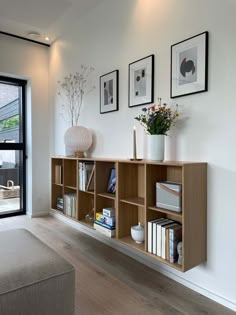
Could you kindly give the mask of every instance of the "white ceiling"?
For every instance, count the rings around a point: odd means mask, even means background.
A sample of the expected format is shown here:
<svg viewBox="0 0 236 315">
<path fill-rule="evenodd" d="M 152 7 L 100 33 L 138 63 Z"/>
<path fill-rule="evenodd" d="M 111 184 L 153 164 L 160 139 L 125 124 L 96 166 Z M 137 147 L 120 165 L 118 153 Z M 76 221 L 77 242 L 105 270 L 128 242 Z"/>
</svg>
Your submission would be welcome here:
<svg viewBox="0 0 236 315">
<path fill-rule="evenodd" d="M 104 0 L 0 0 L 0 31 L 10 33 L 28 38 L 45 43 L 52 43 L 60 34 L 60 24 L 63 25 L 63 19 L 70 14 L 70 12 L 77 13 L 76 18 L 79 19 L 88 14 L 88 12 Z M 41 36 L 31 37 L 27 34 L 30 32 L 37 32 L 41 34 Z M 50 38 L 50 42 L 48 42 L 44 39 L 47 35 Z"/>
</svg>

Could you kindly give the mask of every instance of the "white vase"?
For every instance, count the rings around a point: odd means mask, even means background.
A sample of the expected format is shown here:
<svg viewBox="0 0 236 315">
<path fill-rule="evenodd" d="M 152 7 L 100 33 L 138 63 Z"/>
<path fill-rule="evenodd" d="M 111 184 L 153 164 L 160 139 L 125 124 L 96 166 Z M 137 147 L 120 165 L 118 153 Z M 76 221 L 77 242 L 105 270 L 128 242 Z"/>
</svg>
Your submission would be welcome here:
<svg viewBox="0 0 236 315">
<path fill-rule="evenodd" d="M 81 126 L 74 126 L 67 129 L 64 136 L 64 140 L 66 155 L 69 156 L 74 155 L 79 157 L 83 157 L 85 152 L 92 146 L 92 135 L 89 129 L 86 128 Z"/>
<path fill-rule="evenodd" d="M 163 161 L 164 159 L 164 153 L 165 139 L 165 135 L 147 135 L 147 159 L 152 160 L 159 161 Z"/>
</svg>

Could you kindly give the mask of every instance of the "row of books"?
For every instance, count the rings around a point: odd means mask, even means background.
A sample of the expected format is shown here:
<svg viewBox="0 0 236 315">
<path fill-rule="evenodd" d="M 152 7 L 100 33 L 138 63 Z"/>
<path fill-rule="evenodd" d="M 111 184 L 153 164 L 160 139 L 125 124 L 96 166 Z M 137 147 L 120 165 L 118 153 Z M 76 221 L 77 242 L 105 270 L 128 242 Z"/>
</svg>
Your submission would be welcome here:
<svg viewBox="0 0 236 315">
<path fill-rule="evenodd" d="M 76 193 L 66 193 L 68 194 L 64 194 L 64 204 L 63 211 L 65 214 L 74 218 L 76 217 L 76 204 L 77 202 Z"/>
<path fill-rule="evenodd" d="M 115 209 L 113 208 L 104 208 L 102 212 L 100 212 L 96 213 L 96 219 L 94 223 L 94 228 L 99 232 L 109 237 L 114 237 L 115 235 Z"/>
<path fill-rule="evenodd" d="M 79 165 L 79 189 L 82 191 L 93 191 L 94 189 L 94 173 L 95 167 L 93 162 L 80 162 Z"/>
<path fill-rule="evenodd" d="M 62 165 L 55 165 L 55 184 L 62 184 L 63 182 L 63 169 Z"/>
<path fill-rule="evenodd" d="M 174 263 L 178 260 L 177 245 L 182 239 L 182 225 L 172 220 L 164 218 L 153 220 L 148 222 L 148 252 L 161 257 L 167 260 L 172 263 Z"/>
</svg>

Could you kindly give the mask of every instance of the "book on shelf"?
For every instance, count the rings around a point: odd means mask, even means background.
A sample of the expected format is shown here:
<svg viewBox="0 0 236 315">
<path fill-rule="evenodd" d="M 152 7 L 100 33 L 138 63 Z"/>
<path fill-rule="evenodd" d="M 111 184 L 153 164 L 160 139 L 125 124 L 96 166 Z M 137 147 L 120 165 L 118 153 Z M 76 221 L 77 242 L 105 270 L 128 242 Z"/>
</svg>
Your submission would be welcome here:
<svg viewBox="0 0 236 315">
<path fill-rule="evenodd" d="M 113 193 L 113 195 L 116 191 L 116 172 L 115 168 L 111 168 L 110 175 L 108 183 L 107 190 L 108 193 Z"/>
<path fill-rule="evenodd" d="M 163 218 L 159 218 L 161 219 L 156 219 L 149 221 L 148 222 L 148 252 L 152 254 L 152 238 L 153 226 L 152 228 L 153 223 L 159 220 L 163 220 Z"/>
<path fill-rule="evenodd" d="M 111 238 L 115 236 L 115 229 L 109 229 L 99 224 L 95 221 L 94 226 L 95 230 L 101 233 L 102 234 L 107 236 Z"/>
<path fill-rule="evenodd" d="M 63 172 L 63 170 L 62 165 L 55 165 L 55 184 L 62 184 L 63 180 L 62 178 Z"/>
<path fill-rule="evenodd" d="M 163 258 L 164 259 L 169 261 L 172 263 L 177 261 L 178 255 L 177 250 L 177 246 L 178 242 L 182 240 L 182 225 L 179 223 L 170 219 L 165 218 L 153 219 L 155 220 L 148 221 L 148 252 Z"/>
<path fill-rule="evenodd" d="M 108 217 L 114 217 L 115 215 L 115 208 L 103 208 L 103 215 L 107 216 Z"/>
<path fill-rule="evenodd" d="M 105 215 L 104 216 L 102 212 L 97 212 L 96 215 L 96 220 L 102 223 L 104 223 L 112 227 L 115 226 L 115 217 L 113 216 L 114 217 L 109 217 Z"/>
<path fill-rule="evenodd" d="M 171 263 L 175 263 L 178 260 L 177 245 L 182 239 L 182 226 L 179 224 L 175 225 L 177 226 L 171 227 L 169 229 L 169 260 Z"/>
<path fill-rule="evenodd" d="M 162 226 L 161 231 L 161 256 L 163 259 L 167 259 L 167 253 L 169 249 L 168 242 L 169 238 L 165 236 L 167 235 L 169 231 L 168 232 L 169 228 L 170 228 L 176 225 L 176 222 L 173 222 L 172 220 L 172 222 L 166 225 Z"/>
<path fill-rule="evenodd" d="M 160 219 L 156 219 L 149 221 L 148 222 L 148 252 L 151 253 L 152 253 L 153 249 L 153 224 L 160 221 L 164 220 L 164 218 L 158 218 Z"/>
<path fill-rule="evenodd" d="M 96 219 L 95 222 L 96 224 L 101 226 L 109 230 L 115 230 L 115 226 L 111 226 L 107 224 L 101 222 Z"/>
<path fill-rule="evenodd" d="M 79 178 L 79 189 L 82 191 L 94 191 L 94 175 L 95 167 L 94 162 L 79 162 L 79 170 L 78 174 Z"/>
<path fill-rule="evenodd" d="M 161 222 L 156 225 L 156 255 L 161 257 L 162 251 L 162 228 L 167 225 L 174 222 L 172 221 L 174 220 L 165 219 L 167 220 L 165 220 Z"/>
<path fill-rule="evenodd" d="M 57 210 L 63 211 L 63 210 L 64 204 L 63 206 L 64 202 L 63 204 L 63 198 L 61 197 L 57 197 L 57 205 L 56 206 Z"/>
<path fill-rule="evenodd" d="M 76 217 L 76 204 L 77 202 L 76 193 L 67 193 L 65 194 L 64 195 L 64 212 L 65 214 L 74 218 Z"/>
</svg>

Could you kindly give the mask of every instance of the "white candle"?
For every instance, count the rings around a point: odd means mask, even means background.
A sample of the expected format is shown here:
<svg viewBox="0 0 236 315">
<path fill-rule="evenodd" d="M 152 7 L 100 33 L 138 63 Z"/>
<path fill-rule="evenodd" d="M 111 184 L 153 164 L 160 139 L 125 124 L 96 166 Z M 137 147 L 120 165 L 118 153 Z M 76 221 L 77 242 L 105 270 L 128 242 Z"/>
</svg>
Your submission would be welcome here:
<svg viewBox="0 0 236 315">
<path fill-rule="evenodd" d="M 137 159 L 136 144 L 136 128 L 134 125 L 133 132 L 133 159 L 136 160 Z"/>
</svg>

